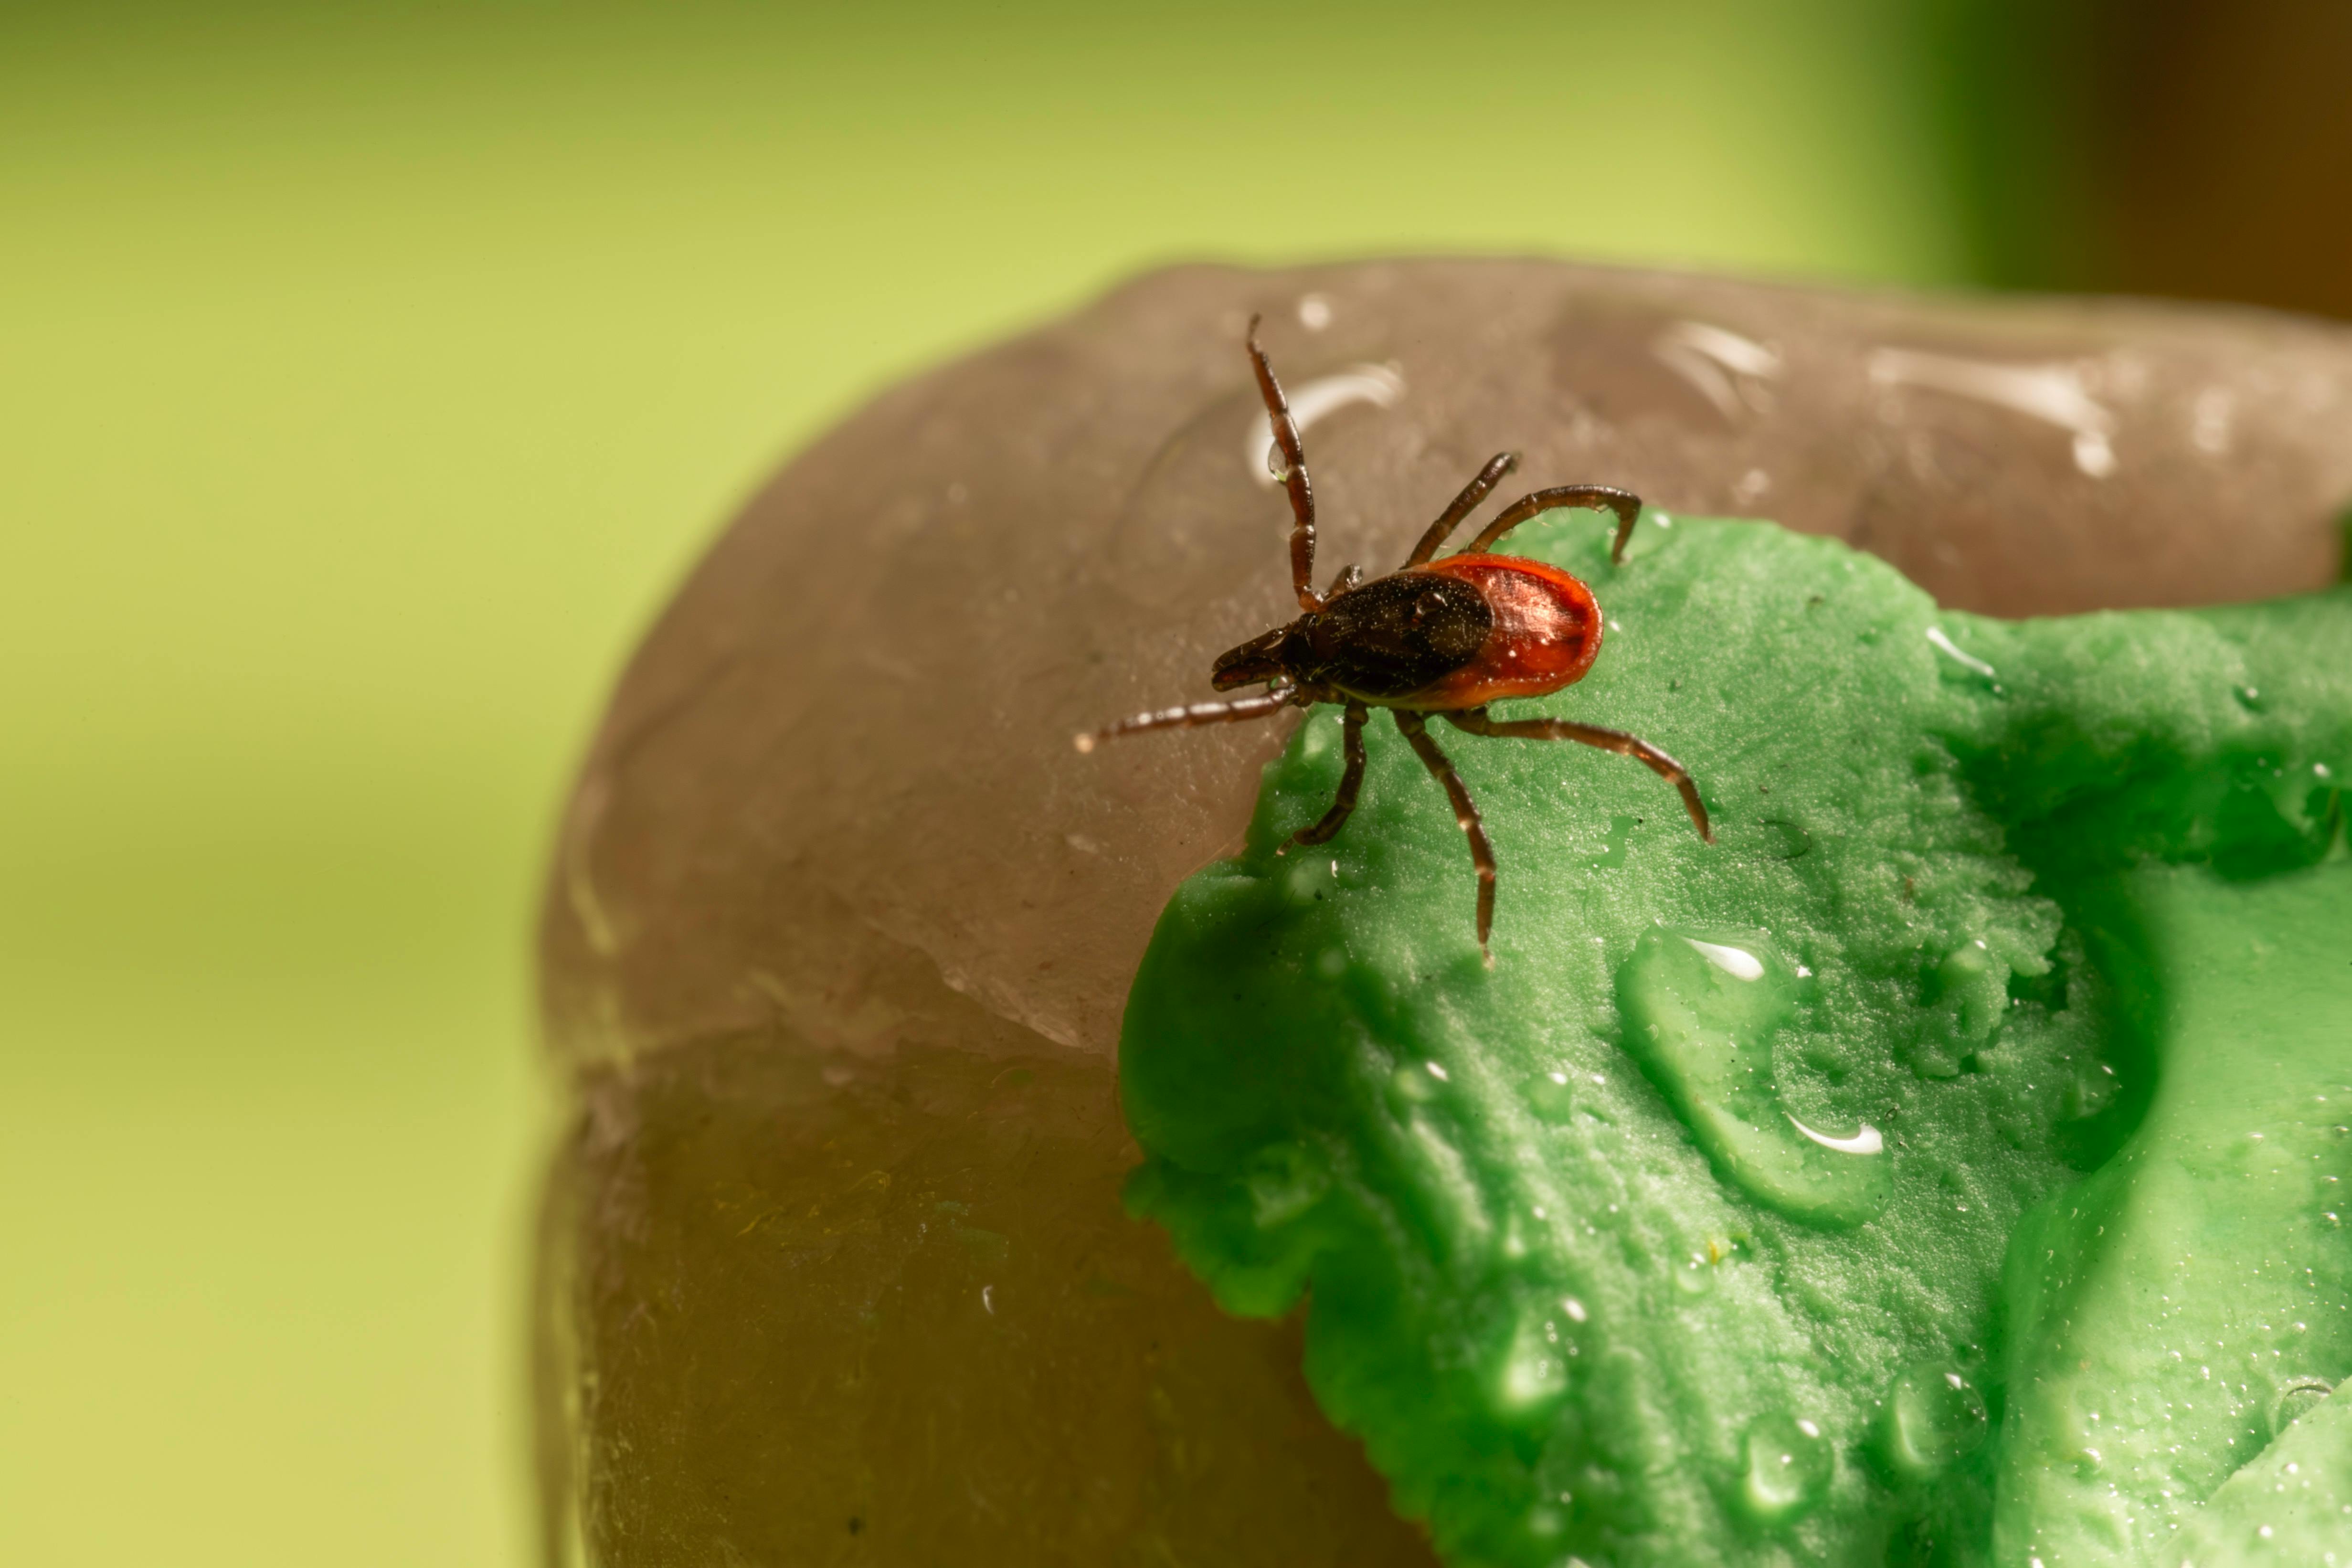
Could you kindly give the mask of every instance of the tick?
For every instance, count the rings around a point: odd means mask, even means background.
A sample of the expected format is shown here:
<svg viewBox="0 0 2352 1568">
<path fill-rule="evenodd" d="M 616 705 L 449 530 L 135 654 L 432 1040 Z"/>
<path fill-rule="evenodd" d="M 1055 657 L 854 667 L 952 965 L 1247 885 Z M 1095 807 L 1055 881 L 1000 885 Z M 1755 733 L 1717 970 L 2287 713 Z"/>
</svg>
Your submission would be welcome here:
<svg viewBox="0 0 2352 1568">
<path fill-rule="evenodd" d="M 1488 552 L 1514 528 L 1547 511 L 1565 508 L 1608 510 L 1617 517 L 1611 563 L 1620 564 L 1642 503 L 1632 492 L 1602 485 L 1572 485 L 1534 491 L 1499 511 L 1458 553 L 1436 559 L 1437 551 L 1518 462 L 1515 452 L 1494 456 L 1433 521 L 1396 573 L 1367 582 L 1351 564 L 1321 593 L 1315 591 L 1316 507 L 1300 437 L 1269 361 L 1258 342 L 1255 317 L 1246 342 L 1293 517 L 1289 564 L 1301 616 L 1227 651 L 1213 663 L 1211 684 L 1221 692 L 1263 683 L 1260 695 L 1144 712 L 1075 739 L 1077 750 L 1089 752 L 1099 740 L 1159 730 L 1247 721 L 1326 701 L 1342 706 L 1344 769 L 1332 806 L 1292 841 L 1313 846 L 1335 837 L 1356 805 L 1366 763 L 1362 732 L 1372 707 L 1386 709 L 1415 753 L 1446 794 L 1467 842 L 1478 880 L 1476 931 L 1482 951 L 1487 951 L 1497 879 L 1496 864 L 1474 799 L 1426 727 L 1433 715 L 1471 734 L 1508 738 L 1572 741 L 1636 759 L 1674 785 L 1703 841 L 1714 842 L 1706 809 L 1687 770 L 1659 748 L 1623 731 L 1553 718 L 1496 720 L 1487 707 L 1499 700 L 1549 695 L 1583 678 L 1601 651 L 1603 618 L 1592 591 L 1566 571 L 1526 557 Z"/>
</svg>

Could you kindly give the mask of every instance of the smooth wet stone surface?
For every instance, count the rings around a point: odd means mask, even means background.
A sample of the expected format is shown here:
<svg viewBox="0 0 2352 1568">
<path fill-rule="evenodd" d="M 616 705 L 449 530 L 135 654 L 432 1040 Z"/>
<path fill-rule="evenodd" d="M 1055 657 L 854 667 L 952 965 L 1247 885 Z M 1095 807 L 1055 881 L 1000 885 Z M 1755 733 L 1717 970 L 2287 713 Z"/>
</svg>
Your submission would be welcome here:
<svg viewBox="0 0 2352 1568">
<path fill-rule="evenodd" d="M 2134 1563 L 2162 1568 L 2180 1530 L 2265 1444 L 2281 1392 L 2352 1375 L 2352 1258 L 2326 1214 L 2352 1143 L 2333 1119 L 2352 1092 L 2352 880 L 2337 783 L 2352 766 L 2352 591 L 2272 606 L 2005 623 L 1943 610 L 1882 563 L 1773 526 L 1650 517 L 1618 569 L 1594 518 L 1539 521 L 1514 542 L 1594 584 L 1611 637 L 1583 684 L 1522 706 L 1630 730 L 1674 752 L 1701 782 L 1719 842 L 1702 845 L 1659 780 L 1622 759 L 1580 748 L 1443 733 L 1493 837 L 1502 872 L 1490 969 L 1474 941 L 1469 860 L 1448 805 L 1391 728 L 1372 725 L 1363 804 L 1338 839 L 1310 850 L 1286 841 L 1323 810 L 1339 773 L 1336 717 L 1319 712 L 1271 768 L 1244 853 L 1190 879 L 1165 913 L 1131 995 L 1122 1054 L 1123 1106 L 1148 1157 L 1128 1191 L 1233 1311 L 1277 1316 L 1307 1300 L 1307 1379 L 1454 1563 L 1552 1566 L 1565 1551 L 1612 1565 L 1828 1562 Z M 1275 1152 L 1319 1174 L 1316 1197 L 1269 1216 L 1245 1179 Z M 1634 817 L 1622 863 L 1595 863 L 1593 825 Z M 1402 1063 L 1435 1088 L 1402 1100 L 1388 1087 Z"/>
<path fill-rule="evenodd" d="M 1308 431 L 1329 566 L 1392 560 L 1488 452 L 1517 446 L 1529 482 L 1616 481 L 1669 508 L 1774 513 L 1801 530 L 1862 540 L 1955 602 L 1998 613 L 2251 597 L 2319 586 L 2338 561 L 2337 511 L 2352 491 L 2352 332 L 2279 317 L 2120 304 L 1928 300 L 1514 261 L 1454 260 L 1256 271 L 1194 267 L 1145 278 L 1065 321 L 891 390 L 782 469 L 688 582 L 623 679 L 553 845 L 542 942 L 547 1034 L 578 1116 L 555 1162 L 541 1252 L 541 1477 L 550 1551 L 607 1565 L 742 1561 L 1363 1563 L 1430 1561 L 1351 1440 L 1332 1434 L 1295 1375 L 1296 1328 L 1218 1319 L 1155 1233 L 1110 1213 L 1133 1152 L 1116 1118 L 1111 1058 L 1128 983 L 1171 889 L 1239 840 L 1276 725 L 1076 757 L 1069 732 L 1135 707 L 1204 695 L 1208 659 L 1282 614 L 1283 502 L 1263 481 L 1261 429 L 1237 342 L 1254 310 L 1294 392 L 1318 385 L 1326 411 Z M 1572 813 L 1577 866 L 1640 867 L 1656 826 L 1648 798 L 1608 814 Z M 992 1341 L 973 1289 L 996 1236 L 1013 1267 L 1060 1260 L 1017 1292 L 1017 1334 Z M 1511 1330 L 1524 1405 L 1550 1398 L 1546 1350 L 1576 1319 L 1530 1310 Z M 1958 972 L 1937 1035 L 1916 1048 L 1957 1073 L 1990 986 Z M 1328 1179 L 1302 1151 L 1253 1171 L 1252 1202 L 1278 1215 Z M 1531 1074 L 1531 1113 L 1576 1127 L 1636 1068 L 1601 1086 Z M 1673 1300 L 1717 1300 L 1737 1276 L 1698 1239 L 1674 1258 Z M 1756 821 L 1753 853 L 1796 866 L 1824 851 L 1804 823 Z M 1137 1296 L 1114 1312 L 1045 1226 L 1065 1227 Z M 1037 1478 L 1091 1477 L 1086 1506 L 1002 1509 Z M 1253 1524 L 1268 1495 L 1302 1498 L 1295 1533 Z M 910 1193 L 973 1205 L 949 1241 Z M 1826 1099 L 1795 1104 L 1816 1131 L 1851 1131 Z M 2113 1095 L 2089 1068 L 2060 1092 L 2083 1106 Z M 1165 1331 L 1186 1346 L 1150 1377 L 1136 1369 Z M 1019 1068 L 1053 1092 L 982 1089 Z M 879 1499 L 854 1534 L 837 1502 Z M 815 1228 L 745 1225 L 773 1206 Z"/>
</svg>

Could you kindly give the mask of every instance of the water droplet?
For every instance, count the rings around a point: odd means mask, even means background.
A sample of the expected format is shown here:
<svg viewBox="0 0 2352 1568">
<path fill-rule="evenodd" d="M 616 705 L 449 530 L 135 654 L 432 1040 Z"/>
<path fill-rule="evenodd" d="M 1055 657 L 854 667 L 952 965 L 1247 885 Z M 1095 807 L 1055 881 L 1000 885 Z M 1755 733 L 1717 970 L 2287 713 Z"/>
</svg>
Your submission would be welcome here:
<svg viewBox="0 0 2352 1568">
<path fill-rule="evenodd" d="M 1293 385 L 1288 399 L 1295 428 L 1303 435 L 1332 413 L 1357 404 L 1369 404 L 1380 408 L 1393 407 L 1405 392 L 1404 379 L 1394 363 L 1352 365 L 1339 373 Z M 1244 460 L 1255 476 L 1259 468 L 1259 453 L 1266 452 L 1263 475 L 1257 481 L 1271 488 L 1287 476 L 1278 447 L 1267 448 L 1272 428 L 1265 414 L 1253 408 L 1246 429 Z"/>
<path fill-rule="evenodd" d="M 2266 706 L 2260 689 L 2251 685 L 2237 685 L 2232 688 L 2233 694 L 2240 705 L 2251 712 L 2262 713 Z"/>
<path fill-rule="evenodd" d="M 2077 467 L 2084 475 L 2095 479 L 2103 479 L 2113 473 L 2116 466 L 2116 458 L 2107 434 L 2097 430 L 2084 430 L 2076 434 L 2072 444 L 2073 454 Z"/>
<path fill-rule="evenodd" d="M 1522 1314 L 1498 1363 L 1489 1392 L 1489 1402 L 1495 1413 L 1505 1420 L 1520 1420 L 1541 1416 L 1569 1391 L 1570 1343 L 1566 1325 L 1546 1309 L 1538 1309 Z"/>
<path fill-rule="evenodd" d="M 1677 1291 L 1685 1297 L 1699 1298 L 1710 1294 L 1714 1287 L 1714 1270 L 1706 1256 L 1694 1254 L 1673 1268 L 1671 1274 Z"/>
<path fill-rule="evenodd" d="M 1926 629 L 1926 637 L 1937 650 L 1967 669 L 1987 679 L 1993 679 L 1997 674 L 1995 668 L 1985 661 L 1965 652 L 1958 647 L 1940 626 L 1931 626 Z"/>
<path fill-rule="evenodd" d="M 1789 1521 L 1809 1510 L 1824 1494 L 1834 1465 L 1831 1448 L 1815 1424 L 1776 1412 L 1756 1419 L 1748 1428 L 1744 1441 L 1745 1469 L 1741 1498 L 1749 1514 L 1760 1521 L 1769 1523 Z"/>
<path fill-rule="evenodd" d="M 1791 1113 L 1783 1111 L 1792 1126 L 1803 1136 L 1820 1146 L 1840 1153 L 1858 1155 L 1874 1155 L 1883 1152 L 1884 1141 L 1880 1131 L 1866 1121 L 1860 1123 L 1856 1132 L 1847 1136 L 1833 1136 L 1810 1127 Z"/>
<path fill-rule="evenodd" d="M 1706 942 L 1695 937 L 1685 937 L 1688 945 L 1717 968 L 1738 981 L 1752 982 L 1761 979 L 1765 972 L 1763 963 L 1755 954 L 1740 947 Z"/>
<path fill-rule="evenodd" d="M 1895 1380 L 1885 1404 L 1885 1451 L 1891 1468 L 1906 1479 L 1926 1480 L 1980 1447 L 1988 1433 L 1988 1410 L 1977 1388 L 1955 1367 L 1943 1363 L 1927 1363 L 1909 1368 Z"/>
<path fill-rule="evenodd" d="M 1546 1121 L 1557 1124 L 1570 1120 L 1575 1108 L 1568 1074 L 1562 1070 L 1538 1074 L 1528 1083 L 1525 1092 L 1528 1104 L 1538 1117 Z"/>
<path fill-rule="evenodd" d="M 1443 1087 L 1442 1077 L 1432 1074 L 1433 1064 L 1423 1062 L 1410 1062 L 1399 1066 L 1391 1073 L 1389 1084 L 1389 1097 L 1392 1109 L 1401 1116 L 1434 1100 Z"/>
<path fill-rule="evenodd" d="M 1294 863 L 1284 877 L 1283 892 L 1293 904 L 1305 905 L 1329 899 L 1338 889 L 1338 883 L 1330 864 L 1320 860 L 1302 859 Z"/>
<path fill-rule="evenodd" d="M 2315 1376 L 2291 1378 L 2282 1384 L 2270 1408 L 2270 1429 L 2273 1435 L 2280 1433 L 2330 1395 L 2334 1387 L 2327 1380 Z"/>
<path fill-rule="evenodd" d="M 1888 1157 L 1875 1131 L 1815 1132 L 1780 1104 L 1772 1064 L 1772 1037 L 1795 1012 L 1797 978 L 1763 932 L 1686 931 L 1660 927 L 1644 933 L 1616 976 L 1626 1047 L 1674 1106 L 1720 1173 L 1761 1203 L 1797 1218 L 1822 1224 L 1851 1226 L 1877 1215 L 1889 1195 Z"/>
</svg>

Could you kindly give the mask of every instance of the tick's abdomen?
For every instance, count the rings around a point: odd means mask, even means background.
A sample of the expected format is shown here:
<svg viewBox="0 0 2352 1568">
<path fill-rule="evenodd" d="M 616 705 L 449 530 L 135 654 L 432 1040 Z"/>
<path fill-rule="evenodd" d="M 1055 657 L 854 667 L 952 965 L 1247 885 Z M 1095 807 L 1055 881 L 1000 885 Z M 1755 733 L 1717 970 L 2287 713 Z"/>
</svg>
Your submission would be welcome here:
<svg viewBox="0 0 2352 1568">
<path fill-rule="evenodd" d="M 1386 699 L 1389 705 L 1432 711 L 1476 708 L 1495 700 L 1547 694 L 1582 678 L 1597 656 L 1603 633 L 1599 607 L 1590 590 L 1573 575 L 1545 563 L 1517 556 L 1454 555 L 1398 575 L 1402 578 L 1428 575 L 1474 588 L 1487 609 L 1489 625 L 1478 649 L 1453 668 L 1410 690 Z"/>
</svg>

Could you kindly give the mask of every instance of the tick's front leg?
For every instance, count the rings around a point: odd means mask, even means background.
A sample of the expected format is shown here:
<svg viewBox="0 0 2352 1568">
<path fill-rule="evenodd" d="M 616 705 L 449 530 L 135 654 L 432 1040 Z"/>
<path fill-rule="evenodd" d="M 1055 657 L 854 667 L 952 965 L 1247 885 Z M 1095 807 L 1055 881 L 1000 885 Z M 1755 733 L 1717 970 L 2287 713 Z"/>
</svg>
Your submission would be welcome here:
<svg viewBox="0 0 2352 1568">
<path fill-rule="evenodd" d="M 1271 716 L 1296 702 L 1295 688 L 1277 686 L 1260 696 L 1232 700 L 1190 704 L 1138 714 L 1094 731 L 1082 732 L 1073 737 L 1076 750 L 1090 753 L 1101 741 L 1152 731 L 1243 721 Z"/>
<path fill-rule="evenodd" d="M 1284 465 L 1279 476 L 1295 518 L 1290 545 L 1294 591 L 1302 609 L 1311 614 L 1324 608 L 1324 596 L 1318 595 L 1311 584 L 1316 546 L 1316 507 L 1299 435 L 1286 400 L 1269 362 L 1257 342 L 1258 317 L 1252 317 L 1246 346 L 1274 439 Z"/>
</svg>

